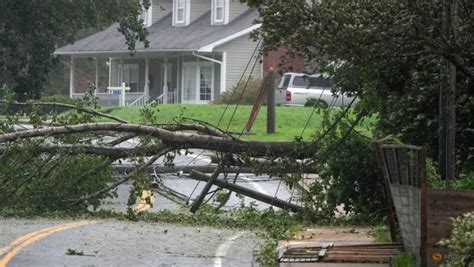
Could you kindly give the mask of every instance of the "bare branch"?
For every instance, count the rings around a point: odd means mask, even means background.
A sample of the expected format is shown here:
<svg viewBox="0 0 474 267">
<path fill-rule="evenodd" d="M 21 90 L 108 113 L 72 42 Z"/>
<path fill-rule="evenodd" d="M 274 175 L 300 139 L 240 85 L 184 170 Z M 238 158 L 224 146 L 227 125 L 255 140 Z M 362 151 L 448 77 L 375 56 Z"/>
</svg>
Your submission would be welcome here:
<svg viewBox="0 0 474 267">
<path fill-rule="evenodd" d="M 174 132 L 177 131 L 195 131 L 199 133 L 207 134 L 208 135 L 222 137 L 227 138 L 232 137 L 229 135 L 204 125 L 196 124 L 172 124 L 168 125 L 164 125 L 159 128 Z"/>
<path fill-rule="evenodd" d="M 244 195 L 266 203 L 283 209 L 288 210 L 295 212 L 299 212 L 305 209 L 302 207 L 265 194 L 260 193 L 238 185 L 230 183 L 220 179 L 216 179 L 211 182 L 215 185 L 232 191 L 236 193 Z M 190 174 L 190 178 L 201 181 L 206 181 L 206 182 L 210 180 L 209 176 L 199 172 L 194 171 Z"/>
<path fill-rule="evenodd" d="M 107 144 L 107 145 L 112 146 L 114 146 L 120 144 L 133 138 L 136 137 L 136 134 L 129 134 L 125 135 L 114 140 L 108 143 Z"/>
<path fill-rule="evenodd" d="M 30 103 L 16 102 L 12 102 L 11 105 L 16 106 L 21 106 L 19 107 L 27 106 L 31 105 L 31 104 L 45 107 L 58 108 L 68 109 L 70 110 L 74 109 L 93 115 L 113 120 L 117 122 L 124 123 L 128 123 L 128 121 L 122 119 L 112 115 L 96 111 L 92 109 L 87 108 L 79 107 L 75 105 L 68 104 L 55 102 L 34 102 Z M 7 101 L 3 100 L 0 100 L 0 102 L 6 103 L 5 102 Z"/>
<path fill-rule="evenodd" d="M 142 146 L 132 148 L 110 147 L 91 145 L 41 145 L 33 148 L 29 151 L 30 155 L 45 153 L 52 154 L 58 153 L 69 154 L 79 154 L 79 153 L 95 155 L 101 155 L 113 158 L 124 158 L 136 156 L 150 156 L 154 155 L 166 147 L 160 143 L 156 145 Z M 0 153 L 7 149 L 3 148 L 0 148 Z"/>
<path fill-rule="evenodd" d="M 301 142 L 271 142 L 247 141 L 236 139 L 176 132 L 172 132 L 159 128 L 148 126 L 129 124 L 105 123 L 88 123 L 78 125 L 35 129 L 0 135 L 0 143 L 4 142 L 13 141 L 24 138 L 29 138 L 43 136 L 50 136 L 77 133 L 104 131 L 126 132 L 149 136 L 160 139 L 164 145 L 176 148 L 194 148 L 236 153 L 245 153 L 249 156 L 290 156 L 296 158 L 309 158 L 316 153 L 317 148 L 313 143 Z"/>
</svg>

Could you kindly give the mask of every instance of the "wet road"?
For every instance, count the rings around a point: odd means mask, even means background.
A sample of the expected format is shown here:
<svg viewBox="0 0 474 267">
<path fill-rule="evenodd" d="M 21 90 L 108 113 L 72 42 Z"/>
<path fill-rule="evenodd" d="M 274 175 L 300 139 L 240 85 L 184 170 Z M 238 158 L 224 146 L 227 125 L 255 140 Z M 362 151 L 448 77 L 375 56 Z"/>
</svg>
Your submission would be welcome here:
<svg viewBox="0 0 474 267">
<path fill-rule="evenodd" d="M 162 223 L 148 223 L 110 220 L 92 221 L 87 221 L 82 224 L 42 235 L 41 230 L 54 226 L 64 227 L 68 225 L 69 221 L 52 220 L 34 220 L 0 219 L 0 243 L 2 255 L 0 259 L 0 266 L 217 266 L 251 266 L 253 249 L 259 241 L 255 234 L 248 231 L 181 226 Z M 21 248 L 21 246 L 31 240 L 35 241 Z M 15 243 L 14 239 L 27 236 Z"/>
<path fill-rule="evenodd" d="M 260 241 L 253 232 L 247 231 L 184 226 L 161 223 L 151 223 L 107 220 L 76 222 L 43 219 L 33 220 L 0 219 L 0 267 L 7 266 L 217 266 L 252 266 L 253 252 Z M 256 176 L 252 174 L 240 174 L 236 181 L 237 184 L 256 191 L 285 200 L 294 199 L 298 193 L 293 193 L 281 182 L 266 176 Z M 189 179 L 185 174 L 178 177 L 174 174 L 160 174 L 163 184 L 181 194 L 190 197 L 190 202 L 200 193 L 205 183 Z M 127 183 L 117 187 L 118 198 L 107 199 L 101 209 L 126 212 L 126 205 L 131 184 Z M 210 158 L 203 155 L 197 150 L 194 154 L 177 156 L 174 162 L 175 166 L 207 166 L 210 162 Z M 165 209 L 174 211 L 183 207 L 154 191 L 154 205 L 143 209 L 151 212 Z M 269 208 L 268 204 L 255 201 L 247 197 L 238 197 L 233 193 L 223 209 L 231 209 L 239 206 L 242 202 L 247 205 L 254 201 L 258 209 Z M 122 145 L 128 147 L 136 146 L 136 141 L 132 140 Z M 164 159 L 159 159 L 154 166 L 164 166 Z M 228 179 L 233 179 L 233 174 L 229 174 Z M 121 164 L 128 164 L 126 160 Z"/>
</svg>

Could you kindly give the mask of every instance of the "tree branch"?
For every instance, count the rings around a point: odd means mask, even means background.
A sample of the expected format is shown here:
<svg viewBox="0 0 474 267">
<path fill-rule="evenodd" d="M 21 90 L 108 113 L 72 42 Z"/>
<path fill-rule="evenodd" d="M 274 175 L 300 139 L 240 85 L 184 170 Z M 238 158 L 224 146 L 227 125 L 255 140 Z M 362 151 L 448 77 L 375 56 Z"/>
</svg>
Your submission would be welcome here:
<svg viewBox="0 0 474 267">
<path fill-rule="evenodd" d="M 168 152 L 168 150 L 164 150 L 159 154 L 154 156 L 144 164 L 140 166 L 134 171 L 126 176 L 107 187 L 91 194 L 75 200 L 70 200 L 72 203 L 68 207 L 72 207 L 82 203 L 86 201 L 96 197 L 109 191 L 126 182 L 132 178 L 132 177 L 145 169 L 155 162 L 156 160 L 164 154 Z"/>
<path fill-rule="evenodd" d="M 13 106 L 26 107 L 30 105 L 37 105 L 45 107 L 50 107 L 55 109 L 58 108 L 62 108 L 68 110 L 74 109 L 93 115 L 113 120 L 117 122 L 124 123 L 128 124 L 128 121 L 122 119 L 112 115 L 96 111 L 92 109 L 87 108 L 79 107 L 75 105 L 55 102 L 34 102 L 30 103 L 18 102 L 11 102 L 10 104 Z M 8 102 L 4 100 L 0 100 L 0 102 L 7 103 L 9 103 Z"/>
<path fill-rule="evenodd" d="M 272 142 L 250 141 L 221 137 L 176 132 L 172 132 L 155 127 L 130 124 L 104 123 L 89 123 L 70 126 L 54 127 L 35 129 L 0 135 L 0 143 L 26 138 L 45 136 L 53 136 L 66 134 L 105 131 L 126 132 L 149 136 L 160 139 L 164 145 L 173 147 L 190 148 L 213 150 L 224 152 L 230 152 L 238 154 L 245 153 L 249 156 L 254 156 L 258 157 L 265 156 L 291 156 L 295 158 L 310 158 L 317 152 L 317 148 L 315 144 L 306 142 Z"/>
</svg>

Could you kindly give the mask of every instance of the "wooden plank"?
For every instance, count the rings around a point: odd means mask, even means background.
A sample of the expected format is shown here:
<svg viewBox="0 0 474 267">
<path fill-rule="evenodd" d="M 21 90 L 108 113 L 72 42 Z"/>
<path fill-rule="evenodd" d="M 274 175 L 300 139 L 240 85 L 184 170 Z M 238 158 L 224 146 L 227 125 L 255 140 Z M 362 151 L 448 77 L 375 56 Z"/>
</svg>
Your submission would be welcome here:
<svg viewBox="0 0 474 267">
<path fill-rule="evenodd" d="M 385 202 L 387 209 L 387 222 L 389 226 L 391 241 L 395 242 L 399 241 L 397 236 L 398 228 L 398 223 L 396 219 L 396 213 L 392 198 L 390 193 L 389 180 L 385 173 L 384 166 L 382 151 L 380 144 L 376 142 L 375 146 L 376 156 L 378 163 L 378 170 L 380 179 L 382 179 L 383 189 L 383 198 Z"/>
<path fill-rule="evenodd" d="M 427 249 L 432 250 L 433 247 L 438 247 L 437 242 L 441 239 L 449 237 L 452 230 L 452 222 L 450 218 L 459 216 L 463 214 L 474 210 L 474 191 L 458 191 L 438 189 L 427 189 L 426 228 L 427 234 L 426 241 Z M 429 261 L 429 255 L 427 255 L 428 259 Z"/>
<path fill-rule="evenodd" d="M 396 159 L 394 156 L 393 150 L 385 149 L 384 147 L 383 152 L 386 166 L 389 177 L 390 183 L 395 184 L 399 184 L 399 179 L 396 170 Z"/>
<path fill-rule="evenodd" d="M 420 193 L 420 213 L 421 235 L 421 243 L 420 254 L 416 253 L 417 261 L 423 266 L 427 266 L 427 247 L 426 243 L 427 239 L 427 190 L 426 167 L 426 147 L 423 148 L 420 154 L 417 154 L 417 165 L 418 169 L 417 169 L 419 181 Z M 423 170 L 419 169 L 423 168 Z"/>
<path fill-rule="evenodd" d="M 406 185 L 410 185 L 409 181 L 408 180 L 408 171 L 407 173 L 408 167 L 406 155 L 406 150 L 402 149 L 397 149 L 395 150 L 397 161 L 397 172 L 400 178 L 400 184 Z"/>
</svg>

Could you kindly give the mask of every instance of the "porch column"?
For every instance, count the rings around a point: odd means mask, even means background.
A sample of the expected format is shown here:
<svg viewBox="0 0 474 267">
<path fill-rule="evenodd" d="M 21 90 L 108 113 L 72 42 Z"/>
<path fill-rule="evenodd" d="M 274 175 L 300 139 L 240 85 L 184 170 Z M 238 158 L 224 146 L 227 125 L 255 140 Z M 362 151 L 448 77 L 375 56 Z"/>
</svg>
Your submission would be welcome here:
<svg viewBox="0 0 474 267">
<path fill-rule="evenodd" d="M 75 57 L 71 56 L 70 63 L 70 87 L 69 85 L 70 93 L 70 98 L 74 97 L 73 96 L 74 90 L 74 75 L 75 69 L 74 58 Z"/>
<path fill-rule="evenodd" d="M 180 75 L 181 77 L 181 71 L 180 66 L 181 68 L 180 60 L 181 62 L 181 58 L 179 55 L 176 60 L 177 71 L 176 72 L 177 77 L 176 78 L 177 83 L 176 86 L 176 93 L 175 91 L 176 96 L 175 101 L 173 104 L 182 102 L 181 101 L 181 95 L 182 95 L 181 91 L 180 91 L 182 87 L 181 82 Z"/>
<path fill-rule="evenodd" d="M 123 61 L 123 57 L 121 57 L 120 60 L 120 83 L 118 84 L 122 84 L 124 82 L 123 79 L 124 74 Z"/>
<path fill-rule="evenodd" d="M 112 85 L 112 59 L 113 58 L 109 57 L 109 66 L 108 81 L 108 87 L 111 87 Z"/>
<path fill-rule="evenodd" d="M 221 69 L 220 86 L 220 91 L 221 93 L 225 91 L 226 91 L 226 69 L 227 57 L 226 52 L 223 52 L 222 55 L 222 62 L 220 65 Z"/>
<path fill-rule="evenodd" d="M 145 96 L 148 98 L 150 94 L 149 93 L 149 59 L 147 56 L 145 59 L 145 84 L 144 88 Z"/>
<path fill-rule="evenodd" d="M 164 59 L 164 72 L 163 83 L 164 81 L 163 90 L 164 97 L 163 99 L 163 103 L 166 104 L 168 103 L 168 87 L 167 83 L 168 83 L 167 79 L 168 63 L 168 59 L 166 56 Z"/>
<path fill-rule="evenodd" d="M 99 76 L 98 63 L 98 59 L 97 57 L 93 58 L 95 59 L 95 88 L 94 95 L 98 95 L 97 94 L 99 90 Z"/>
</svg>

